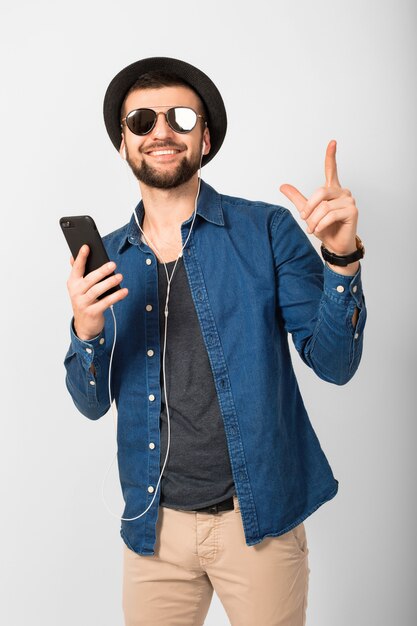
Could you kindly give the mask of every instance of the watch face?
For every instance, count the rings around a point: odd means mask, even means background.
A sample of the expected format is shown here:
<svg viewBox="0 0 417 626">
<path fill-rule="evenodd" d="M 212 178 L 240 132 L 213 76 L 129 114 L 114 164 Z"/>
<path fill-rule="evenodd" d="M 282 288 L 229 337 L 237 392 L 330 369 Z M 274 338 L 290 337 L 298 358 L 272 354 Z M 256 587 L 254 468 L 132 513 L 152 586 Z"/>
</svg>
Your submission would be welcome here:
<svg viewBox="0 0 417 626">
<path fill-rule="evenodd" d="M 359 236 L 356 235 L 356 241 L 357 249 L 361 251 L 362 251 L 362 255 L 366 254 L 365 253 L 365 248 L 363 243 Z"/>
</svg>

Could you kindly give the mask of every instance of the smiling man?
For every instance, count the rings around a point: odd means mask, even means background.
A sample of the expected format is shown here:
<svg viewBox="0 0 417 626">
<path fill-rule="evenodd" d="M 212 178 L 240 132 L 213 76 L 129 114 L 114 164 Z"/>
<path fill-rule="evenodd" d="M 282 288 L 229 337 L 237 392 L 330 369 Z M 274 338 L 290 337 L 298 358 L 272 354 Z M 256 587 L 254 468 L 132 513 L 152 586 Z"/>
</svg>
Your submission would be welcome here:
<svg viewBox="0 0 417 626">
<path fill-rule="evenodd" d="M 188 87 L 168 84 L 173 81 L 167 76 L 163 77 L 154 74 L 152 78 L 148 76 L 136 82 L 129 92 L 124 102 L 122 113 L 122 124 L 132 128 L 133 132 L 123 134 L 120 150 L 138 180 L 149 188 L 172 189 L 189 181 L 199 168 L 201 153 L 201 135 L 203 134 L 207 153 L 209 149 L 209 133 L 203 112 L 203 106 L 199 97 Z M 179 136 L 170 125 L 171 118 L 174 126 L 178 123 L 181 128 L 187 124 L 192 125 L 197 124 L 203 132 L 186 133 Z M 138 124 L 155 125 L 151 138 L 148 133 L 143 136 L 134 134 Z M 168 105 L 156 106 L 156 102 L 177 102 L 175 111 Z M 161 80 L 169 85 L 151 88 Z M 152 114 L 157 112 L 157 118 Z"/>
<path fill-rule="evenodd" d="M 199 69 L 176 59 L 156 57 L 135 62 L 118 73 L 108 87 L 104 102 L 104 119 L 111 141 L 138 180 L 141 197 L 129 223 L 103 238 L 111 262 L 84 277 L 88 246 L 83 246 L 73 264 L 68 284 L 74 315 L 71 325 L 71 344 L 65 360 L 68 388 L 78 409 L 91 420 L 100 418 L 110 409 L 108 382 L 118 410 L 118 464 L 125 505 L 121 533 L 124 543 L 123 606 L 126 626 L 202 626 L 215 589 L 233 626 L 304 626 L 306 618 L 309 572 L 307 538 L 303 521 L 337 493 L 338 485 L 306 412 L 291 363 L 288 333 L 304 362 L 323 380 L 340 385 L 350 381 L 360 363 L 366 314 L 359 261 L 365 252 L 356 232 L 358 213 L 351 192 L 339 184 L 335 157 L 336 141 L 328 143 L 325 159 L 325 183 L 308 198 L 290 184 L 281 185 L 281 191 L 295 204 L 310 233 L 321 239 L 323 262 L 287 208 L 220 194 L 199 178 L 199 170 L 216 155 L 225 138 L 227 121 L 223 100 L 214 83 Z M 103 298 L 98 296 L 123 281 L 123 288 Z M 112 312 L 117 320 L 117 338 L 112 359 L 115 331 Z"/>
</svg>

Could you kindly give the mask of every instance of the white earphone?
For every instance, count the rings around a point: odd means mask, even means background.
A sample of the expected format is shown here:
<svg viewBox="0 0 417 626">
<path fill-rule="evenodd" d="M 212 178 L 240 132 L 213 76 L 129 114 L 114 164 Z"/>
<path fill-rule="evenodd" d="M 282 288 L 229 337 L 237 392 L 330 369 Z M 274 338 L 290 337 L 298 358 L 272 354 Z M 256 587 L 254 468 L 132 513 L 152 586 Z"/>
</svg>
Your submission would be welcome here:
<svg viewBox="0 0 417 626">
<path fill-rule="evenodd" d="M 119 520 L 128 522 L 136 520 L 144 516 L 154 503 L 167 462 L 170 449 L 171 434 L 170 419 L 170 409 L 168 403 L 165 364 L 166 356 L 168 318 L 169 311 L 168 307 L 171 284 L 178 262 L 192 234 L 197 212 L 197 204 L 200 191 L 201 181 L 201 168 L 204 151 L 207 146 L 203 138 L 199 172 L 197 193 L 194 202 L 194 208 L 192 220 L 188 234 L 175 263 L 170 275 L 166 264 L 163 260 L 161 255 L 156 247 L 145 234 L 139 222 L 136 210 L 132 211 L 139 231 L 141 232 L 144 242 L 159 255 L 164 266 L 167 280 L 167 291 L 165 305 L 165 316 L 164 333 L 162 345 L 162 368 L 164 395 L 167 417 L 167 445 L 165 457 L 162 468 L 159 475 L 157 483 L 154 489 L 154 494 L 148 506 L 139 514 L 134 517 L 125 518 L 113 512 L 107 504 L 105 497 L 105 488 L 107 477 L 117 457 L 117 451 L 104 476 L 102 483 L 102 501 L 109 513 L 114 517 Z M 117 325 L 113 305 L 111 305 L 110 310 L 113 318 L 114 328 L 113 344 L 112 344 L 108 375 L 108 391 L 110 404 L 114 415 L 114 422 L 116 426 L 116 440 L 117 438 L 117 410 L 113 401 L 111 390 L 111 383 L 113 356 L 116 344 L 117 336 Z M 124 146 L 122 152 L 123 156 L 126 160 L 126 150 Z"/>
</svg>

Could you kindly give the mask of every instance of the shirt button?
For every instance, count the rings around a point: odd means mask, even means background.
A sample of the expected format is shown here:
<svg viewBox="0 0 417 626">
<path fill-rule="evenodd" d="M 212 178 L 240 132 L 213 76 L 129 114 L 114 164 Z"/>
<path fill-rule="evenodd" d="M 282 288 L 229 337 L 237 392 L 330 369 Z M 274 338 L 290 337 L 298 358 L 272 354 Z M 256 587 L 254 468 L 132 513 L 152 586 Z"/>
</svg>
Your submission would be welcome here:
<svg viewBox="0 0 417 626">
<path fill-rule="evenodd" d="M 150 312 L 150 310 L 151 312 L 153 308 L 152 305 L 148 304 L 147 306 L 146 304 L 146 311 Z"/>
<path fill-rule="evenodd" d="M 148 486 L 148 491 L 149 493 L 153 493 L 154 491 L 154 487 L 152 486 Z"/>
<path fill-rule="evenodd" d="M 146 260 L 146 264 L 149 265 L 153 264 L 152 263 L 152 262 L 151 258 L 147 258 Z"/>
<path fill-rule="evenodd" d="M 105 339 L 104 338 L 100 338 L 99 343 L 101 345 L 103 345 L 105 343 Z"/>
<path fill-rule="evenodd" d="M 359 333 L 355 333 L 354 338 L 356 341 L 359 337 Z"/>
<path fill-rule="evenodd" d="M 154 351 L 151 349 L 147 351 L 147 355 L 150 357 L 154 356 Z"/>
<path fill-rule="evenodd" d="M 149 443 L 149 447 L 151 450 L 155 449 L 155 443 L 151 442 Z"/>
<path fill-rule="evenodd" d="M 155 395 L 151 394 L 149 395 L 149 399 L 152 403 L 155 399 Z"/>
<path fill-rule="evenodd" d="M 343 285 L 340 285 L 336 287 L 337 292 L 342 293 L 343 293 L 345 289 Z"/>
<path fill-rule="evenodd" d="M 357 285 L 353 286 L 352 291 L 354 293 L 358 292 L 357 291 L 357 286 L 355 286 Z"/>
<path fill-rule="evenodd" d="M 92 352 L 92 349 L 90 348 L 86 348 L 86 352 L 89 354 L 93 353 Z"/>
<path fill-rule="evenodd" d="M 96 384 L 94 380 L 90 380 L 92 381 L 89 381 L 89 384 L 93 386 L 95 386 L 95 384 Z"/>
</svg>

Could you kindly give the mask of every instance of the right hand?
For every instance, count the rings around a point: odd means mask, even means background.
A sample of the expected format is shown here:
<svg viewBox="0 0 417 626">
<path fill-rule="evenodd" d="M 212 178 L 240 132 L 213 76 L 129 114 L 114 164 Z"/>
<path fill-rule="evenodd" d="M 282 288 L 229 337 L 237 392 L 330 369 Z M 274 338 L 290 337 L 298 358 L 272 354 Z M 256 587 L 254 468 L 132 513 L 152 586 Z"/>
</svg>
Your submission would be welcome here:
<svg viewBox="0 0 417 626">
<path fill-rule="evenodd" d="M 74 329 L 80 340 L 87 341 L 100 334 L 104 326 L 104 311 L 113 304 L 125 298 L 128 293 L 128 288 L 122 288 L 100 300 L 96 298 L 121 282 L 123 278 L 121 274 L 104 278 L 115 270 L 116 266 L 115 262 L 110 262 L 84 276 L 86 262 L 89 252 L 88 245 L 83 245 L 80 250 L 75 261 L 72 256 L 70 260 L 72 268 L 67 284 L 74 315 Z"/>
</svg>

